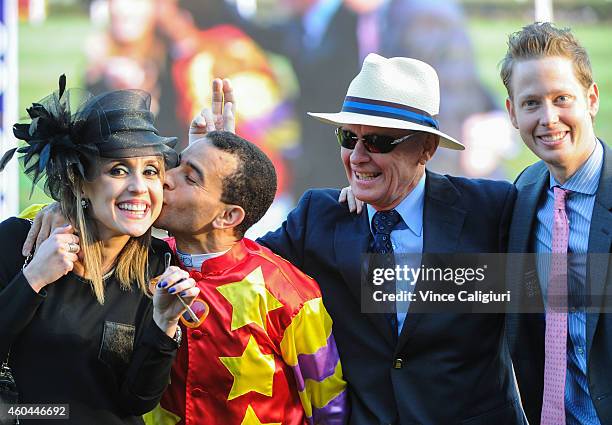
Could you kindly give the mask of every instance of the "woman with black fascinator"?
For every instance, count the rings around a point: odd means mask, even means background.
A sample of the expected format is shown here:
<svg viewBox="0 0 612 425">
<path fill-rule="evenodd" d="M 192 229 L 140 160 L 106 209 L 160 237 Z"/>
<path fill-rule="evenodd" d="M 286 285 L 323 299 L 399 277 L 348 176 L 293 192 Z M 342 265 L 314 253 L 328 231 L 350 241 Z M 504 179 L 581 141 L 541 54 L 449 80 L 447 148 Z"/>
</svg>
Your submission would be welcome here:
<svg viewBox="0 0 612 425">
<path fill-rule="evenodd" d="M 12 218 L 0 223 L 0 239 L 4 252 L 0 259 L 0 362 L 7 360 L 16 384 L 20 404 L 69 404 L 69 418 L 65 423 L 84 424 L 142 424 L 141 415 L 155 407 L 169 380 L 170 368 L 180 341 L 179 317 L 200 292 L 187 274 L 175 267 L 166 268 L 169 249 L 164 243 L 151 239 L 151 226 L 161 211 L 164 167 L 176 165 L 177 155 L 173 148 L 176 139 L 161 137 L 153 125 L 149 96 L 145 92 L 133 90 L 112 91 L 95 97 L 73 90 L 65 90 L 65 79 L 62 75 L 59 90 L 27 109 L 32 122 L 14 125 L 14 135 L 27 143 L 10 151 L 0 161 L 0 169 L 16 153 L 20 153 L 26 173 L 36 182 L 44 179 L 46 192 L 57 201 L 71 224 L 54 231 L 31 258 L 23 258 L 21 248 L 30 227 L 30 221 Z M 148 281 L 161 274 L 160 285 L 149 288 Z"/>
</svg>

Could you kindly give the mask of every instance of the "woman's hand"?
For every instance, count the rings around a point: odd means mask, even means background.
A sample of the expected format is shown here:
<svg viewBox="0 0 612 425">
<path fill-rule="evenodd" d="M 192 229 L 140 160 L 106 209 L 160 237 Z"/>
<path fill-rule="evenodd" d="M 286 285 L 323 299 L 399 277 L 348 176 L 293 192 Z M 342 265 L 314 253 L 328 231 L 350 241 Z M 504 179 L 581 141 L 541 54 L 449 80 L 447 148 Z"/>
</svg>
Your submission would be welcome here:
<svg viewBox="0 0 612 425">
<path fill-rule="evenodd" d="M 41 289 L 57 280 L 71 271 L 78 260 L 77 254 L 80 250 L 79 239 L 74 233 L 74 228 L 70 225 L 66 225 L 55 229 L 48 238 L 40 245 L 31 261 L 23 270 L 24 275 L 34 290 L 38 293 Z"/>
<path fill-rule="evenodd" d="M 186 307 L 180 302 L 179 297 L 188 305 L 192 303 L 198 295 L 200 291 L 194 279 L 190 278 L 188 273 L 175 266 L 170 266 L 158 279 L 157 285 L 153 288 L 153 303 L 154 307 L 153 318 L 155 322 L 161 330 L 171 337 L 175 335 L 178 322 L 181 315 L 186 311 Z"/>
<path fill-rule="evenodd" d="M 35 246 L 37 251 L 42 244 L 50 235 L 55 229 L 63 227 L 69 224 L 67 219 L 63 216 L 59 203 L 55 202 L 46 206 L 37 213 L 23 246 L 22 251 L 23 256 L 27 257 Z"/>
</svg>

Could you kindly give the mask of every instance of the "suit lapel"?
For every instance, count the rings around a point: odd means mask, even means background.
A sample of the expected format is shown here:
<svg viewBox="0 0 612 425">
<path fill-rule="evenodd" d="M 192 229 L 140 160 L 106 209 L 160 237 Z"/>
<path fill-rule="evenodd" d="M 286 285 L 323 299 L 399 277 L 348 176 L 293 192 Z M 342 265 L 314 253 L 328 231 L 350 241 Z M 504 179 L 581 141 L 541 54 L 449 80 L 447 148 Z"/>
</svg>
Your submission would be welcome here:
<svg viewBox="0 0 612 425">
<path fill-rule="evenodd" d="M 465 210 L 460 203 L 460 194 L 448 178 L 435 173 L 427 172 L 425 195 L 423 230 L 423 253 L 451 253 L 456 251 L 466 214 Z M 401 349 L 411 337 L 424 314 L 412 314 L 408 312 L 398 342 L 397 350 Z M 418 282 L 414 291 L 420 290 Z"/>
<path fill-rule="evenodd" d="M 548 172 L 544 166 L 541 172 L 526 182 L 517 184 L 518 192 L 514 208 L 509 238 L 508 251 L 513 252 L 524 253 L 530 250 L 529 242 L 532 231 L 533 225 L 537 212 L 537 206 L 543 190 L 544 190 L 549 179 Z"/>
<path fill-rule="evenodd" d="M 589 234 L 588 253 L 588 264 L 587 281 L 590 285 L 590 293 L 594 295 L 597 303 L 597 297 L 605 295 L 605 291 L 610 289 L 605 287 L 609 270 L 609 255 L 601 255 L 610 253 L 612 240 L 612 150 L 604 145 L 604 162 L 594 205 Z M 597 304 L 595 313 L 587 314 L 587 353 L 589 353 L 593 340 L 599 316 L 599 309 L 606 306 Z"/>
<path fill-rule="evenodd" d="M 364 257 L 367 253 L 370 239 L 370 234 L 368 216 L 365 208 L 360 215 L 348 214 L 341 220 L 339 220 L 335 228 L 334 245 L 338 267 L 345 283 L 354 297 L 363 312 L 362 293 L 361 282 L 362 276 L 367 276 L 368 264 Z M 390 325 L 384 315 L 379 313 L 362 313 L 371 321 L 390 344 L 393 344 L 393 337 Z"/>
<path fill-rule="evenodd" d="M 512 220 L 509 233 L 508 248 L 509 253 L 506 279 L 508 288 L 512 291 L 512 296 L 515 303 L 510 306 L 510 311 L 520 315 L 508 314 L 506 322 L 506 332 L 510 347 L 514 345 L 518 331 L 518 322 L 524 309 L 536 308 L 538 312 L 543 308 L 542 299 L 534 263 L 528 256 L 523 254 L 534 250 L 530 243 L 536 217 L 539 200 L 549 181 L 549 174 L 546 167 L 542 162 L 533 166 L 538 167 L 533 172 L 529 169 L 523 172 L 530 174 L 520 176 L 515 183 L 518 190 L 517 197 L 513 210 Z M 529 269 L 525 271 L 525 261 L 529 261 Z M 537 301 L 534 297 L 538 297 Z"/>
</svg>

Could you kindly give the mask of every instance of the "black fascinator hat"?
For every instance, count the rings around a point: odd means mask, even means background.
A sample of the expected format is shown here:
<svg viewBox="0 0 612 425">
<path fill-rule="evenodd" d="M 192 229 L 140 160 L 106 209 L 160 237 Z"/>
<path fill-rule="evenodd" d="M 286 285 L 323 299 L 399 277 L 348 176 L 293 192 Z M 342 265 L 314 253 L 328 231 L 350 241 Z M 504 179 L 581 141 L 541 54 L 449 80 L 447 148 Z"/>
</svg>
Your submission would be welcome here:
<svg viewBox="0 0 612 425">
<path fill-rule="evenodd" d="M 150 94 L 140 90 L 121 90 L 108 92 L 95 96 L 78 89 L 66 89 L 66 78 L 63 74 L 59 80 L 59 90 L 32 105 L 27 111 L 32 121 L 28 124 L 14 124 L 13 131 L 15 137 L 26 142 L 24 146 L 7 151 L 0 161 L 0 172 L 16 152 L 23 154 L 20 158 L 26 173 L 33 181 L 33 186 L 46 175 L 45 192 L 57 201 L 60 193 L 68 186 L 72 185 L 75 173 L 90 182 L 99 175 L 99 159 L 104 158 L 113 159 L 146 156 L 163 156 L 167 169 L 178 165 L 178 156 L 174 148 L 178 138 L 160 136 L 154 125 L 154 117 L 150 109 Z"/>
</svg>

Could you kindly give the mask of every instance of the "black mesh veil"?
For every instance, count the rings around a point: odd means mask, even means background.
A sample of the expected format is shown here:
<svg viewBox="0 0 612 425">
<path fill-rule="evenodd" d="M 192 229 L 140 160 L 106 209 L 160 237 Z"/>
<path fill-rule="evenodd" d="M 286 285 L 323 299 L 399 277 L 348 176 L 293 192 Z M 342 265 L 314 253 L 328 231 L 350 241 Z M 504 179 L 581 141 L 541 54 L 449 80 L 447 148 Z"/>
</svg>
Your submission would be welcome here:
<svg viewBox="0 0 612 425">
<path fill-rule="evenodd" d="M 33 186 L 45 176 L 45 192 L 57 201 L 63 185 L 71 185 L 72 175 L 77 173 L 90 182 L 99 175 L 99 158 L 126 158 L 144 156 L 163 156 L 167 169 L 176 166 L 179 157 L 173 148 L 178 140 L 174 137 L 161 137 L 154 125 L 154 117 L 150 109 L 150 94 L 140 90 L 123 90 L 113 91 L 94 96 L 85 91 L 77 89 L 65 90 L 66 79 L 64 75 L 60 76 L 59 90 L 44 98 L 27 109 L 31 122 L 27 124 L 14 124 L 13 129 L 15 137 L 26 142 L 24 146 L 9 150 L 0 161 L 0 172 L 15 153 L 20 153 L 25 172 L 33 181 Z"/>
</svg>

